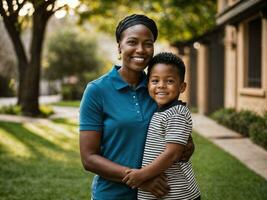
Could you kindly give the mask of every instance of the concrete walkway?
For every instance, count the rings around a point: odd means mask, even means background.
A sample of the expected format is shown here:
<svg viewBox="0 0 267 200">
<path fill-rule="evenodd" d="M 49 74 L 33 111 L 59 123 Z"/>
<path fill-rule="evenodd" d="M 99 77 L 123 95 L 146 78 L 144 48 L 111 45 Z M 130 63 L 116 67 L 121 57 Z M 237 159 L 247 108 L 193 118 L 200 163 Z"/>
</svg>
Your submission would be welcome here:
<svg viewBox="0 0 267 200">
<path fill-rule="evenodd" d="M 50 95 L 48 96 L 40 96 L 39 99 L 39 103 L 41 104 L 45 104 L 57 102 L 61 100 L 61 95 Z M 15 105 L 17 102 L 17 98 L 15 97 L 9 97 L 5 98 L 1 97 L 0 100 L 0 106 L 2 106 Z"/>
<path fill-rule="evenodd" d="M 193 114 L 193 127 L 196 132 L 208 139 L 215 144 L 239 160 L 249 168 L 267 180 L 267 151 L 251 142 L 249 138 L 244 138 L 239 134 L 228 129 L 218 124 L 214 121 L 207 117 L 199 114 Z M 56 113 L 53 117 L 65 117 L 74 119 L 78 120 L 79 111 L 78 108 L 60 107 L 55 106 L 54 109 Z M 38 119 L 34 118 L 17 116 L 5 115 L 0 115 L 0 121 L 26 122 L 38 122 L 42 123 L 49 124 L 49 120 L 45 119 Z"/>
<path fill-rule="evenodd" d="M 249 138 L 244 138 L 239 134 L 224 127 L 218 124 L 214 121 L 207 117 L 199 114 L 193 114 L 193 127 L 196 132 L 208 139 L 215 144 L 233 156 L 244 164 L 249 168 L 267 180 L 267 151 L 259 146 L 254 144 Z"/>
</svg>

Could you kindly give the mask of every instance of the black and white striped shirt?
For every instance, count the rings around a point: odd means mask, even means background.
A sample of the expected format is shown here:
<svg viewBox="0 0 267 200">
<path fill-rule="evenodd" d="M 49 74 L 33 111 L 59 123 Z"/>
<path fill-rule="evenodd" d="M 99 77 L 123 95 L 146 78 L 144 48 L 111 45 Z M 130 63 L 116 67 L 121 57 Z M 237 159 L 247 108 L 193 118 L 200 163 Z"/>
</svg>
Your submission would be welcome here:
<svg viewBox="0 0 267 200">
<path fill-rule="evenodd" d="M 142 168 L 150 163 L 163 152 L 166 146 L 166 143 L 176 143 L 186 145 L 188 138 L 192 131 L 192 122 L 191 115 L 189 110 L 186 106 L 182 105 L 180 101 L 176 101 L 163 110 L 154 113 L 149 126 L 145 147 Z M 169 200 L 192 200 L 200 196 L 200 192 L 197 184 L 195 178 L 192 167 L 191 162 L 179 162 L 177 161 L 168 169 L 165 172 L 170 190 L 168 194 L 160 199 Z M 140 189 L 138 192 L 138 200 L 153 200 L 157 198 L 150 193 L 144 191 Z"/>
</svg>

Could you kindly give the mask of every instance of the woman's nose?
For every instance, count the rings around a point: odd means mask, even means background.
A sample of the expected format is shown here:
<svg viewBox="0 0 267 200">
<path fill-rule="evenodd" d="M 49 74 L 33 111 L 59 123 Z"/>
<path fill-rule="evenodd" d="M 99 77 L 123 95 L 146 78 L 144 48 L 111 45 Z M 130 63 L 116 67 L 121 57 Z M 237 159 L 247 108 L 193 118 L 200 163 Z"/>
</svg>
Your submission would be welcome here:
<svg viewBox="0 0 267 200">
<path fill-rule="evenodd" d="M 142 44 L 139 44 L 137 47 L 136 51 L 138 52 L 142 52 L 140 53 L 144 52 L 144 48 Z"/>
</svg>

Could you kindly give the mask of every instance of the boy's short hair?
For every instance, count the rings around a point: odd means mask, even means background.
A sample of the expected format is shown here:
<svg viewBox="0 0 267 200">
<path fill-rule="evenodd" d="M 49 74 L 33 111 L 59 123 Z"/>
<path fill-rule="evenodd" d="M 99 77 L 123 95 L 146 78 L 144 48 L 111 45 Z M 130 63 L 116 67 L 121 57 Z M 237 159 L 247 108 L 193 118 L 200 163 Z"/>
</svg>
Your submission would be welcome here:
<svg viewBox="0 0 267 200">
<path fill-rule="evenodd" d="M 180 58 L 174 54 L 170 52 L 162 52 L 154 56 L 151 60 L 148 65 L 147 74 L 148 78 L 149 78 L 152 68 L 157 64 L 166 64 L 171 65 L 177 69 L 179 77 L 180 77 L 181 82 L 184 82 L 185 71 L 185 67 L 184 63 L 181 58 Z"/>
</svg>

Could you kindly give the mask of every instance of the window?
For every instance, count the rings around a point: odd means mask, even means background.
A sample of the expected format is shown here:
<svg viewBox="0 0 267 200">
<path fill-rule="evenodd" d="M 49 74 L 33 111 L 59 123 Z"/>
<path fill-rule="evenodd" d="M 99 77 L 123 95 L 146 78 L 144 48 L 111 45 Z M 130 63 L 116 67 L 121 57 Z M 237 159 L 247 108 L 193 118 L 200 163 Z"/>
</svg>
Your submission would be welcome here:
<svg viewBox="0 0 267 200">
<path fill-rule="evenodd" d="M 261 31 L 262 33 L 262 27 L 261 18 L 257 18 L 248 22 L 247 27 L 248 34 L 247 41 L 247 75 L 245 83 L 245 87 L 256 88 L 261 88 L 262 86 L 261 74 L 262 72 L 261 65 L 262 65 L 261 61 L 262 47 L 261 49 L 262 40 L 262 36 Z"/>
</svg>

